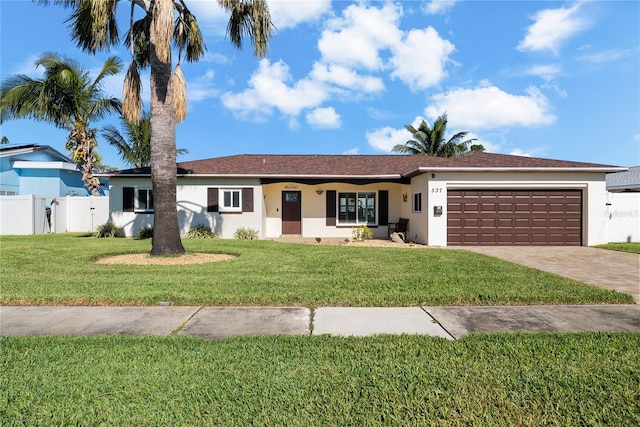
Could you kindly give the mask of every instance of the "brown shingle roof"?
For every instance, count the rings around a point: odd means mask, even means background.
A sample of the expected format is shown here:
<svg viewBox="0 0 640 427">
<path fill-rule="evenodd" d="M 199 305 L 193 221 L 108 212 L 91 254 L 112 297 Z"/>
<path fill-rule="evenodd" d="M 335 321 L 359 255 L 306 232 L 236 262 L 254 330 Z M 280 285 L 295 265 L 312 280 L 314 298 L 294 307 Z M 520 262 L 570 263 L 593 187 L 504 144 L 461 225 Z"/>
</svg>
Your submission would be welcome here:
<svg viewBox="0 0 640 427">
<path fill-rule="evenodd" d="M 598 170 L 606 172 L 617 172 L 625 169 L 613 166 L 597 164 L 477 152 L 456 158 L 447 158 L 412 155 L 239 155 L 184 162 L 178 163 L 178 175 L 235 176 L 272 177 L 294 176 L 303 177 L 404 177 L 431 170 L 506 169 L 539 169 Z M 112 175 L 147 175 L 151 173 L 149 168 L 118 171 Z"/>
</svg>

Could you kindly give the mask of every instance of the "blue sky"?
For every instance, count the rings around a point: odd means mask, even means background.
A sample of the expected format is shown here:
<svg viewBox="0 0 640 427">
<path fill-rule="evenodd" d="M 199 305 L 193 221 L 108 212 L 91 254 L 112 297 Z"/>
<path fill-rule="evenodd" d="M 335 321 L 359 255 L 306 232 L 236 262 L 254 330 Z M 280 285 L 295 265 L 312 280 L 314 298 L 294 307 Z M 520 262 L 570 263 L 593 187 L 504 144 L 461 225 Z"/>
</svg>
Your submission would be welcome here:
<svg viewBox="0 0 640 427">
<path fill-rule="evenodd" d="M 186 0 L 202 27 L 209 52 L 200 63 L 181 65 L 187 81 L 188 117 L 177 128 L 177 146 L 190 151 L 177 159 L 183 161 L 246 153 L 273 154 L 388 154 L 393 146 L 410 138 L 404 124 L 416 124 L 423 118 L 430 122 L 447 111 L 450 132 L 469 130 L 490 152 L 629 166 L 640 164 L 640 1 L 412 1 L 390 2 L 314 1 L 268 1 L 277 30 L 271 40 L 268 57 L 256 60 L 248 42 L 242 51 L 234 49 L 224 35 L 227 18 L 214 0 Z M 40 76 L 33 64 L 38 55 L 49 50 L 75 58 L 94 75 L 109 54 L 120 56 L 126 65 L 131 59 L 125 47 L 94 56 L 78 51 L 64 22 L 70 11 L 58 6 L 41 6 L 26 0 L 0 0 L 1 28 L 0 70 L 2 79 L 17 73 Z M 21 119 L 3 124 L 0 133 L 13 143 L 47 143 L 63 153 L 66 133 L 46 124 Z M 99 148 L 106 165 L 125 168 L 116 151 L 102 141 Z M 124 72 L 106 82 L 105 90 L 113 96 L 121 96 Z M 125 34 L 128 23 L 128 2 L 122 0 L 120 31 Z M 149 100 L 148 72 L 142 96 Z M 116 117 L 97 124 L 119 124 Z"/>
</svg>

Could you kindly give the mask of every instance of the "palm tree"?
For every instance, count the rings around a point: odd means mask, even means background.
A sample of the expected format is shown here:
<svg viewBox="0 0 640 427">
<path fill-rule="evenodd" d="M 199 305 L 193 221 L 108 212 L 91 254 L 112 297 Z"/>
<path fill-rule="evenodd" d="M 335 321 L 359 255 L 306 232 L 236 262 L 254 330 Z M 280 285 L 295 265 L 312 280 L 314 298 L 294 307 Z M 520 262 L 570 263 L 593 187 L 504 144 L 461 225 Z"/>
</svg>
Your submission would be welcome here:
<svg viewBox="0 0 640 427">
<path fill-rule="evenodd" d="M 73 159 L 79 166 L 83 174 L 82 178 L 85 185 L 93 195 L 99 196 L 99 181 L 93 174 L 96 161 L 95 147 L 97 146 L 96 135 L 97 129 L 91 128 L 91 123 L 111 113 L 121 113 L 121 102 L 116 98 L 105 97 L 101 87 L 102 82 L 105 77 L 116 74 L 122 70 L 122 62 L 115 57 L 109 57 L 93 82 L 87 72 L 77 62 L 54 53 L 45 53 L 36 60 L 35 65 L 44 67 L 44 78 L 34 79 L 24 75 L 15 75 L 5 80 L 0 89 L 0 124 L 6 120 L 28 118 L 51 123 L 55 126 L 69 132 L 65 148 L 70 151 Z"/>
<path fill-rule="evenodd" d="M 114 125 L 108 125 L 103 128 L 101 135 L 109 144 L 117 149 L 123 161 L 131 166 L 135 168 L 140 168 L 149 167 L 151 163 L 151 133 L 150 114 L 148 111 L 144 111 L 140 120 L 136 123 L 121 117 L 121 124 L 124 130 L 125 136 Z M 177 154 L 187 154 L 189 150 L 183 149 L 177 149 Z"/>
<path fill-rule="evenodd" d="M 440 157 L 456 157 L 467 152 L 469 148 L 470 143 L 476 139 L 463 140 L 469 131 L 459 132 L 452 136 L 449 140 L 445 140 L 446 131 L 448 118 L 446 113 L 443 114 L 437 118 L 431 128 L 426 121 L 422 120 L 417 130 L 411 125 L 405 125 L 405 128 L 412 134 L 413 139 L 409 140 L 404 144 L 398 144 L 391 151 L 403 154 L 418 155 L 424 155 Z"/>
<path fill-rule="evenodd" d="M 186 116 L 186 92 L 184 80 L 180 67 L 180 61 L 195 62 L 202 58 L 206 49 L 196 18 L 187 7 L 184 0 L 130 0 L 130 28 L 124 40 L 131 49 L 133 57 L 126 77 L 123 104 L 123 114 L 128 120 L 138 121 L 141 107 L 139 67 L 150 67 L 151 109 L 151 176 L 154 198 L 154 232 L 151 255 L 183 254 L 185 250 L 180 239 L 177 212 L 176 190 L 177 180 L 175 124 Z M 119 0 L 102 1 L 86 0 L 38 0 L 43 4 L 58 4 L 73 9 L 69 19 L 72 38 L 82 50 L 94 53 L 120 43 L 115 16 Z M 269 39 L 273 28 L 266 0 L 218 0 L 219 5 L 231 14 L 226 33 L 236 47 L 241 48 L 243 38 L 248 37 L 253 41 L 255 55 L 262 58 L 266 53 Z M 178 50 L 176 69 L 172 74 L 171 41 Z M 144 17 L 133 23 L 134 10 L 136 6 L 144 11 Z"/>
</svg>

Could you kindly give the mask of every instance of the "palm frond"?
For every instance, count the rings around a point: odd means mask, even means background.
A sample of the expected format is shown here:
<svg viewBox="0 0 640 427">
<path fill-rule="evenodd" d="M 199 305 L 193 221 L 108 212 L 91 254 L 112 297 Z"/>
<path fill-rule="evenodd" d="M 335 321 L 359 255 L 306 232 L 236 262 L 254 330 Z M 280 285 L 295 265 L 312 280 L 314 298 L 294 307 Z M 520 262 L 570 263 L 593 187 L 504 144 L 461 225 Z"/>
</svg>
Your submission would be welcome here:
<svg viewBox="0 0 640 427">
<path fill-rule="evenodd" d="M 81 50 L 93 53 L 102 50 L 107 50 L 112 46 L 117 45 L 119 41 L 118 29 L 115 14 L 117 4 L 119 0 L 77 0 L 74 2 L 57 0 L 55 3 L 70 7 L 74 9 L 67 21 L 69 24 L 72 39 L 76 41 L 78 46 Z"/>
<path fill-rule="evenodd" d="M 201 59 L 206 51 L 206 46 L 196 18 L 187 7 L 183 0 L 179 0 L 180 4 L 176 4 L 176 8 L 178 12 L 174 28 L 174 42 L 179 51 L 180 57 L 184 51 L 187 62 L 196 62 Z M 181 59 L 179 56 L 178 63 Z"/>
<path fill-rule="evenodd" d="M 174 23 L 173 18 L 174 6 L 172 0 L 155 0 L 154 7 L 152 12 L 151 25 L 152 37 L 155 53 L 160 61 L 165 62 L 169 62 L 171 57 L 171 42 L 173 34 L 173 29 Z"/>
<path fill-rule="evenodd" d="M 173 102 L 176 123 L 181 123 L 185 118 L 187 114 L 186 84 L 184 76 L 181 70 L 180 64 L 178 64 L 172 76 Z"/>
<path fill-rule="evenodd" d="M 268 41 L 272 34 L 274 28 L 272 23 L 268 6 L 264 0 L 254 0 L 250 1 L 236 0 L 217 0 L 221 7 L 230 12 L 230 19 L 227 26 L 227 32 L 231 41 L 238 49 L 242 49 L 242 43 L 243 37 L 249 37 L 253 43 L 254 47 L 254 55 L 258 57 L 264 57 L 268 50 Z"/>
<path fill-rule="evenodd" d="M 123 96 L 122 113 L 125 118 L 133 123 L 137 123 L 140 119 L 140 114 L 142 106 L 142 96 L 141 98 L 142 86 L 141 79 L 139 74 L 137 65 L 135 60 L 132 60 L 124 80 L 123 89 Z"/>
</svg>

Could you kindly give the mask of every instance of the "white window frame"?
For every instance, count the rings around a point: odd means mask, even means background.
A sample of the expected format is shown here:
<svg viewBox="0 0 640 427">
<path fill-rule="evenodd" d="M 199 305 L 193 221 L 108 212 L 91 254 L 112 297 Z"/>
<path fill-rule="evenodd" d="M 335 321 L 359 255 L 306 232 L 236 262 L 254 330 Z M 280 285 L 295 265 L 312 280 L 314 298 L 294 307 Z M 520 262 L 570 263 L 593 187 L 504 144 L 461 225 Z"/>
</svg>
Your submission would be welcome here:
<svg viewBox="0 0 640 427">
<path fill-rule="evenodd" d="M 151 188 L 138 188 L 136 187 L 134 191 L 134 212 L 154 212 L 153 199 L 153 194 Z M 141 193 L 146 193 L 146 202 L 144 206 L 141 206 Z"/>
<path fill-rule="evenodd" d="M 242 212 L 242 188 L 219 188 L 219 212 Z M 228 194 L 229 196 L 228 201 L 224 196 Z M 237 194 L 237 200 L 234 199 L 234 194 Z"/>
<path fill-rule="evenodd" d="M 423 212 L 422 211 L 422 193 L 420 192 L 415 192 L 417 193 L 413 193 L 412 208 L 412 212 L 419 213 Z"/>
</svg>

